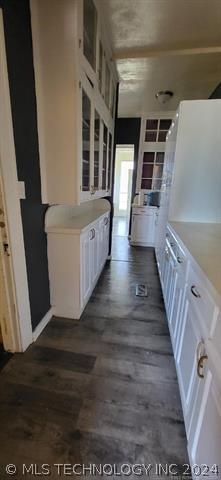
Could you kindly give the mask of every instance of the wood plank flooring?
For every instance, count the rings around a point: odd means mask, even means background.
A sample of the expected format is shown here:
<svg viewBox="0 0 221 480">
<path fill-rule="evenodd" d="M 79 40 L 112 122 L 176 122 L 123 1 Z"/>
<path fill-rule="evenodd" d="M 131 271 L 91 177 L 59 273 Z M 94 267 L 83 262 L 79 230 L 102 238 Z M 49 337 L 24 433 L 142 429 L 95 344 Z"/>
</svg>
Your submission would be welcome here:
<svg viewBox="0 0 221 480">
<path fill-rule="evenodd" d="M 107 263 L 96 288 L 79 322 L 61 318 L 53 318 L 39 338 L 24 354 L 15 354 L 0 373 L 0 438 L 1 478 L 9 478 L 4 473 L 4 464 L 13 463 L 18 466 L 17 478 L 24 478 L 21 473 L 22 463 L 52 464 L 57 463 L 100 464 L 175 463 L 181 465 L 187 462 L 186 439 L 174 362 L 160 285 L 153 250 L 129 246 L 126 237 L 114 237 L 113 260 Z M 135 295 L 135 283 L 148 283 L 148 297 L 142 298 Z M 62 478 L 53 470 L 49 478 Z M 162 478 L 151 473 L 148 478 Z M 32 474 L 25 478 L 33 478 Z M 111 479 L 120 477 L 116 475 Z"/>
</svg>

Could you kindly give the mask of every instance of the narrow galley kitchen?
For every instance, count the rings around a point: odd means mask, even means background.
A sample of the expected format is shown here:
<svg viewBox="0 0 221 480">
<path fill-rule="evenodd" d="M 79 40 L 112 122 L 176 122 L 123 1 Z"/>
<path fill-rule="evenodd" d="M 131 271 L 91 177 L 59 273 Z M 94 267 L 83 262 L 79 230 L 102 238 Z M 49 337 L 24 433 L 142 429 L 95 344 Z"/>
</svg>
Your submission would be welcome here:
<svg viewBox="0 0 221 480">
<path fill-rule="evenodd" d="M 188 480 L 221 480 L 221 163 L 220 125 L 221 121 L 221 0 L 41 0 L 0 0 L 0 183 L 1 187 L 0 236 L 0 320 L 2 349 L 5 358 L 0 364 L 0 479 L 49 476 L 54 480 L 60 478 L 136 478 Z M 5 287 L 10 279 L 10 295 Z"/>
</svg>

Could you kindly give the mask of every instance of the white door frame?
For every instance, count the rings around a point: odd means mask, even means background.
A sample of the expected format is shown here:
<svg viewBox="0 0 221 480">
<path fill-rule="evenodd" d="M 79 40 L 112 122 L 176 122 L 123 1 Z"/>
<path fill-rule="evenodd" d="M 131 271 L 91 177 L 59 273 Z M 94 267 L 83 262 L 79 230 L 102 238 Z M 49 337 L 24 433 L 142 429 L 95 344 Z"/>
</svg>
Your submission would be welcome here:
<svg viewBox="0 0 221 480">
<path fill-rule="evenodd" d="M 26 263 L 21 213 L 19 191 L 13 131 L 9 88 L 7 67 L 5 45 L 3 19 L 2 9 L 0 9 L 0 106 L 0 155 L 1 171 L 3 187 L 3 195 L 5 206 L 10 248 L 12 273 L 14 282 L 15 314 L 14 316 L 13 325 L 6 325 L 9 330 L 8 335 L 7 349 L 13 352 L 24 352 L 33 340 L 29 296 Z M 4 340 L 4 324 L 3 326 L 3 342 Z"/>
<path fill-rule="evenodd" d="M 134 144 L 117 144 L 116 147 L 116 155 L 115 168 L 114 189 L 114 216 L 124 217 L 128 219 L 130 215 L 130 207 L 128 208 L 131 202 L 132 184 L 132 180 L 130 183 L 130 178 L 128 178 L 128 187 L 127 210 L 120 210 L 119 208 L 120 196 L 120 185 L 121 167 L 123 162 L 128 160 L 121 160 L 120 165 L 120 169 L 118 173 L 117 170 L 118 166 L 117 155 L 117 151 L 124 150 L 133 150 L 133 167 L 134 165 Z M 119 190 L 116 189 L 116 175 L 119 174 Z"/>
</svg>

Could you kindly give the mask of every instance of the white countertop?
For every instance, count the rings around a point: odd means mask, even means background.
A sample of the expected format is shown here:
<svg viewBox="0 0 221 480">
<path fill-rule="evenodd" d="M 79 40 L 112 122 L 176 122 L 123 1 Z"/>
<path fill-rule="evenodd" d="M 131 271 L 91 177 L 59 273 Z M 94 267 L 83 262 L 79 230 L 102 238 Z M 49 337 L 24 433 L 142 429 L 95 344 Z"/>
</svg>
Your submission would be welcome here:
<svg viewBox="0 0 221 480">
<path fill-rule="evenodd" d="M 169 222 L 169 224 L 188 250 L 217 292 L 221 296 L 221 223 L 217 224 L 205 223 Z"/>
<path fill-rule="evenodd" d="M 66 218 L 57 225 L 50 225 L 45 228 L 46 233 L 56 233 L 75 234 L 79 234 L 91 224 L 93 224 L 97 219 L 106 214 L 108 215 L 110 211 L 104 211 L 93 210 L 79 215 L 71 216 L 68 218 Z"/>
</svg>

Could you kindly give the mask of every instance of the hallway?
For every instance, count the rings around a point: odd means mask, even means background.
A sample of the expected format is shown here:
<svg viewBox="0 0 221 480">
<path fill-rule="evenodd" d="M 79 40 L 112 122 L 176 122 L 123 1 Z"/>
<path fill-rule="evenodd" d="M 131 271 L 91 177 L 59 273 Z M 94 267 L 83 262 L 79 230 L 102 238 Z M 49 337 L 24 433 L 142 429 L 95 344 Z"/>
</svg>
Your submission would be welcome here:
<svg viewBox="0 0 221 480">
<path fill-rule="evenodd" d="M 15 463 L 21 473 L 21 463 L 52 464 L 56 463 L 83 464 L 154 464 L 183 464 L 187 461 L 185 432 L 173 356 L 153 249 L 124 247 L 127 238 L 114 236 L 113 260 L 107 264 L 80 321 L 56 318 L 51 321 L 36 343 L 31 346 L 25 354 L 15 354 L 2 371 L 0 377 L 1 398 L 0 409 L 1 478 L 8 478 L 4 473 L 4 464 Z M 135 297 L 136 283 L 148 283 L 148 297 Z M 58 478 L 54 470 L 50 478 Z M 149 478 L 162 478 L 151 474 Z"/>
</svg>

